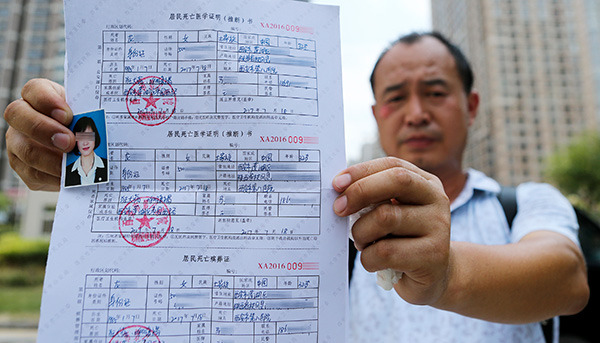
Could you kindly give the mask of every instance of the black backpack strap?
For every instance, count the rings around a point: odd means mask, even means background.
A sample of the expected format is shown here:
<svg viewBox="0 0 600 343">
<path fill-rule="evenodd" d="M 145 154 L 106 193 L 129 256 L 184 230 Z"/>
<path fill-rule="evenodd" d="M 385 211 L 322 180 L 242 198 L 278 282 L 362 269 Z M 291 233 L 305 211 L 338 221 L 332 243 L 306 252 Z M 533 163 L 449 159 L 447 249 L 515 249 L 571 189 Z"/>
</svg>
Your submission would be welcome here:
<svg viewBox="0 0 600 343">
<path fill-rule="evenodd" d="M 497 197 L 504 211 L 508 223 L 509 231 L 512 227 L 513 221 L 517 213 L 517 208 L 516 187 L 501 186 L 500 192 Z"/>
<path fill-rule="evenodd" d="M 516 187 L 501 186 L 501 190 L 497 197 L 502 207 L 506 217 L 510 231 L 512 228 L 512 224 L 518 210 L 517 206 Z M 553 342 L 554 330 L 554 317 L 549 319 L 541 322 L 542 329 L 546 342 Z"/>
<path fill-rule="evenodd" d="M 355 246 L 353 241 L 349 239 L 349 258 L 348 263 L 349 261 L 349 266 L 348 281 L 350 282 L 352 275 L 354 267 L 354 263 L 356 258 L 357 252 L 357 250 Z"/>
</svg>

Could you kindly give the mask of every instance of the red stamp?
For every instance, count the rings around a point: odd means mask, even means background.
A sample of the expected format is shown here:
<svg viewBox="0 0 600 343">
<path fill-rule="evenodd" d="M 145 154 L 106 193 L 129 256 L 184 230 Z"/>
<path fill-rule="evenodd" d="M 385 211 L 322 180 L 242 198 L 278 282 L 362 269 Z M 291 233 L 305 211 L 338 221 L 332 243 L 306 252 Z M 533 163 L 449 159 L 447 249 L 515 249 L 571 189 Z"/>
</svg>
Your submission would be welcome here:
<svg viewBox="0 0 600 343">
<path fill-rule="evenodd" d="M 165 238 L 171 227 L 171 218 L 170 211 L 167 205 L 159 199 L 154 197 L 140 197 L 131 201 L 124 207 L 119 216 L 119 230 L 123 238 L 130 244 L 137 247 L 151 247 L 157 244 Z"/>
<path fill-rule="evenodd" d="M 147 327 L 139 325 L 132 325 L 121 329 L 112 337 L 109 343 L 131 343 L 135 342 L 154 343 L 159 343 L 161 342 L 156 333 Z"/>
<path fill-rule="evenodd" d="M 132 118 L 137 122 L 143 125 L 152 126 L 160 125 L 168 120 L 175 111 L 177 98 L 176 97 L 175 91 L 170 82 L 160 77 L 152 76 L 147 76 L 134 83 L 127 92 L 126 101 L 127 110 Z"/>
</svg>

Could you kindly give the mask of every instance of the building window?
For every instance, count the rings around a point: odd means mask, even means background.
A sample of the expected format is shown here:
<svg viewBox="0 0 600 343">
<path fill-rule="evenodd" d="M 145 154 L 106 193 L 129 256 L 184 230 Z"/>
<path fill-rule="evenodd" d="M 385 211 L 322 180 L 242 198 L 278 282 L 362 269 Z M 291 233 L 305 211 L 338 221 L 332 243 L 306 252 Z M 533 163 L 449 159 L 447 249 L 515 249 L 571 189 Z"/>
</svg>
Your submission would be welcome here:
<svg viewBox="0 0 600 343">
<path fill-rule="evenodd" d="M 52 230 L 53 222 L 55 211 L 56 210 L 55 206 L 45 206 L 43 211 L 42 228 L 42 233 L 45 234 L 50 234 Z"/>
</svg>

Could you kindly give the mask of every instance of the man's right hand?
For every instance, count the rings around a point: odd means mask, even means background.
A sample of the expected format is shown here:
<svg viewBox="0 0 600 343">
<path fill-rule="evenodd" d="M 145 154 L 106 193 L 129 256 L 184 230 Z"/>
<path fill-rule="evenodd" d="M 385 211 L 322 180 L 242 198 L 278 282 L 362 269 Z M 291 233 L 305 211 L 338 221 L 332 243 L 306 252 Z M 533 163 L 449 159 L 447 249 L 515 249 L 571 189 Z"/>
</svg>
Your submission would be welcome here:
<svg viewBox="0 0 600 343">
<path fill-rule="evenodd" d="M 4 113 L 4 117 L 9 125 L 6 135 L 7 154 L 11 166 L 31 190 L 58 191 L 60 187 L 61 165 L 63 153 L 71 151 L 75 145 L 75 138 L 72 132 L 66 127 L 72 120 L 73 114 L 65 99 L 65 90 L 61 85 L 46 79 L 32 79 L 26 83 L 21 92 L 22 98 L 14 101 L 8 105 Z"/>
</svg>

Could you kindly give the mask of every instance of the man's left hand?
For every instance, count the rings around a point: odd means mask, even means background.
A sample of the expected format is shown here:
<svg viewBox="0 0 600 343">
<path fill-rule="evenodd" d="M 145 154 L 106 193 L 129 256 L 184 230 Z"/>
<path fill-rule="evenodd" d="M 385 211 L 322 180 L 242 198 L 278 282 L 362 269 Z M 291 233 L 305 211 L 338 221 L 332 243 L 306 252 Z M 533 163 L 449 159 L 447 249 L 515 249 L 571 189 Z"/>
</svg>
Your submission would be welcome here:
<svg viewBox="0 0 600 343">
<path fill-rule="evenodd" d="M 388 157 L 351 166 L 336 176 L 333 181 L 334 188 L 341 193 L 334 203 L 334 211 L 339 216 L 347 216 L 370 206 L 375 206 L 373 210 L 364 215 L 353 225 L 352 232 L 357 249 L 362 252 L 360 260 L 367 271 L 373 272 L 390 268 L 403 273 L 403 277 L 394 286 L 395 291 L 406 301 L 415 304 L 433 304 L 440 298 L 446 289 L 450 271 L 450 206 L 441 181 L 435 176 L 422 170 L 410 163 L 393 157 Z"/>
</svg>

